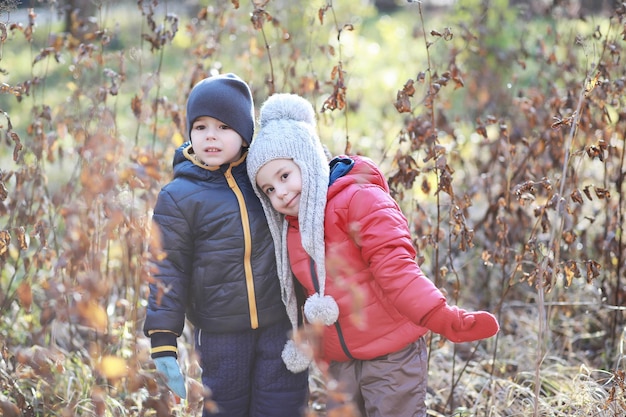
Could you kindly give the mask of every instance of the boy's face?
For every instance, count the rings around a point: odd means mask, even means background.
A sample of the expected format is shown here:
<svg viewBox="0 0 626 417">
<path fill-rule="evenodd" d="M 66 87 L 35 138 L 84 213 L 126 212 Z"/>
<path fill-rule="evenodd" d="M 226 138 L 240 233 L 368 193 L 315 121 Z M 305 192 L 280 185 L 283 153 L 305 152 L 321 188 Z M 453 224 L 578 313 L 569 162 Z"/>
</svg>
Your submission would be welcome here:
<svg viewBox="0 0 626 417">
<path fill-rule="evenodd" d="M 302 188 L 302 180 L 301 171 L 298 165 L 291 159 L 276 159 L 267 163 L 259 169 L 256 178 L 257 185 L 266 196 L 268 196 L 273 207 L 280 213 L 297 217 L 298 213 Z"/>
<path fill-rule="evenodd" d="M 237 161 L 241 156 L 241 149 L 245 142 L 239 134 L 229 126 L 214 118 L 207 116 L 201 116 L 194 121 L 190 133 L 190 137 L 193 149 L 197 157 L 204 163 L 209 166 L 216 166 Z"/>
</svg>

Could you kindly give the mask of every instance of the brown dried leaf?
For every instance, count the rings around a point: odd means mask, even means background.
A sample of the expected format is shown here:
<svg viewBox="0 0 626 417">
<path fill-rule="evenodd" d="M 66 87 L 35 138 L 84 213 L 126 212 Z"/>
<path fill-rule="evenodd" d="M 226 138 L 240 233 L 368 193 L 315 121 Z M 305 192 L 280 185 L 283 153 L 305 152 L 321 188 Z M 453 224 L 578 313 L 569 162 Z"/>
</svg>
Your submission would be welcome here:
<svg viewBox="0 0 626 417">
<path fill-rule="evenodd" d="M 141 109 L 142 102 L 140 98 L 136 95 L 132 98 L 131 103 L 131 109 L 136 119 L 140 119 L 142 108 Z"/>
<path fill-rule="evenodd" d="M 570 197 L 573 201 L 578 203 L 579 204 L 583 204 L 583 201 L 582 196 L 580 192 L 580 190 L 576 189 L 571 192 Z"/>
<path fill-rule="evenodd" d="M 26 237 L 26 235 L 24 227 L 19 227 L 16 229 L 16 233 L 19 247 L 20 250 L 24 251 L 28 249 L 28 245 Z"/>
<path fill-rule="evenodd" d="M 0 201 L 5 201 L 8 196 L 8 190 L 6 187 L 5 183 L 2 181 L 0 181 Z"/>
<path fill-rule="evenodd" d="M 146 388 L 149 394 L 153 396 L 158 393 L 158 385 L 152 374 L 148 375 L 147 373 L 143 372 L 137 372 L 131 370 L 128 377 L 127 382 L 128 391 L 131 393 L 134 393 L 138 391 L 142 388 Z"/>
<path fill-rule="evenodd" d="M 564 231 L 562 236 L 564 241 L 569 245 L 570 245 L 576 241 L 577 237 L 576 233 L 575 232 L 571 230 L 566 230 L 568 231 Z"/>
<path fill-rule="evenodd" d="M 210 392 L 207 392 L 207 390 L 201 382 L 191 378 L 187 380 L 187 392 L 188 400 L 189 404 L 196 404 L 200 402 L 210 396 Z"/>
<path fill-rule="evenodd" d="M 153 409 L 156 413 L 156 417 L 171 417 L 170 406 L 167 396 L 162 395 L 158 398 L 149 398 L 143 401 L 143 406 L 147 409 Z"/>
<path fill-rule="evenodd" d="M 361 415 L 357 410 L 356 406 L 352 403 L 348 403 L 327 412 L 327 417 L 357 417 Z"/>
<path fill-rule="evenodd" d="M 37 63 L 48 56 L 50 54 L 55 52 L 53 48 L 45 48 L 41 50 L 41 51 L 34 59 L 32 63 L 32 65 L 36 64 Z"/>
<path fill-rule="evenodd" d="M 586 260 L 585 263 L 587 275 L 587 282 L 590 283 L 596 278 L 599 276 L 599 271 L 601 268 L 601 264 L 593 260 Z"/>
<path fill-rule="evenodd" d="M 106 410 L 106 401 L 105 403 L 106 394 L 102 388 L 96 386 L 92 391 L 91 396 L 91 400 L 94 407 L 94 412 L 95 416 L 100 417 L 104 417 Z"/>
<path fill-rule="evenodd" d="M 16 295 L 19 302 L 26 311 L 30 311 L 33 300 L 33 296 L 31 286 L 28 282 L 22 281 L 18 286 L 16 290 Z"/>
<path fill-rule="evenodd" d="M 485 138 L 488 138 L 486 127 L 481 123 L 479 121 L 479 123 L 476 128 L 476 132 Z"/>
<path fill-rule="evenodd" d="M 587 84 L 585 87 L 585 94 L 587 95 L 595 88 L 598 83 L 600 75 L 600 74 L 599 70 L 594 76 Z"/>
<path fill-rule="evenodd" d="M 567 261 L 564 267 L 565 275 L 568 287 L 569 286 L 570 286 L 573 280 L 573 278 L 579 278 L 581 275 L 580 271 L 575 261 L 570 260 L 568 261 Z"/>
<path fill-rule="evenodd" d="M 415 93 L 414 80 L 410 79 L 404 84 L 402 92 L 403 91 L 407 96 L 412 97 Z"/>
<path fill-rule="evenodd" d="M 320 22 L 320 24 L 324 25 L 324 16 L 326 12 L 331 6 L 330 4 L 326 4 L 326 5 L 318 10 L 318 18 Z"/>
<path fill-rule="evenodd" d="M 2 416 L 7 417 L 19 417 L 21 416 L 21 412 L 19 408 L 14 404 L 9 401 L 0 400 L 0 410 L 2 410 Z"/>
<path fill-rule="evenodd" d="M 604 154 L 603 150 L 599 147 L 594 145 L 590 145 L 586 150 L 588 156 L 592 159 L 598 158 L 600 161 L 604 161 Z"/>
<path fill-rule="evenodd" d="M 345 108 L 346 104 L 346 89 L 344 82 L 344 72 L 342 68 L 341 64 L 334 66 L 331 72 L 331 80 L 335 81 L 333 88 L 333 92 L 325 101 L 322 106 L 321 112 L 328 110 L 334 110 L 338 109 L 341 110 Z"/>
<path fill-rule="evenodd" d="M 425 194 L 429 195 L 431 191 L 431 187 L 430 183 L 426 177 L 423 177 L 423 179 L 421 183 L 421 191 Z"/>
<path fill-rule="evenodd" d="M 13 141 L 15 142 L 15 146 L 13 150 L 13 161 L 17 163 L 19 156 L 19 152 L 23 149 L 23 145 L 21 143 L 19 136 L 14 132 L 10 132 L 10 136 Z"/>
<path fill-rule="evenodd" d="M 259 8 L 255 8 L 252 15 L 251 20 L 253 27 L 257 30 L 261 30 L 265 22 L 272 22 L 273 18 L 266 10 Z"/>
<path fill-rule="evenodd" d="M 56 310 L 50 306 L 45 306 L 42 310 L 40 316 L 40 325 L 45 326 L 52 322 L 56 316 Z"/>
<path fill-rule="evenodd" d="M 0 256 L 2 256 L 7 253 L 9 249 L 9 245 L 11 241 L 11 237 L 10 233 L 6 230 L 0 230 Z"/>
<path fill-rule="evenodd" d="M 31 347 L 20 348 L 15 355 L 16 360 L 21 364 L 29 367 L 40 376 L 45 377 L 49 377 L 52 375 L 52 371 L 63 371 L 63 368 L 60 362 L 63 358 L 59 352 L 36 345 Z"/>
<path fill-rule="evenodd" d="M 400 90 L 397 94 L 396 102 L 394 104 L 395 107 L 399 113 L 407 113 L 411 112 L 411 105 L 409 97 L 404 91 L 405 90 Z"/>
<path fill-rule="evenodd" d="M 165 251 L 163 251 L 162 246 L 161 235 L 159 227 L 157 223 L 153 221 L 152 224 L 152 231 L 150 234 L 150 238 L 149 249 L 152 259 L 156 261 L 161 261 L 165 259 L 167 255 Z"/>
<path fill-rule="evenodd" d="M 455 76 L 451 79 L 454 81 L 455 85 L 454 89 L 457 90 L 455 89 L 461 88 L 465 86 L 464 82 L 461 76 L 459 75 L 460 76 Z"/>
<path fill-rule="evenodd" d="M 77 313 L 81 319 L 81 323 L 89 327 L 91 327 L 99 331 L 104 331 L 107 329 L 108 321 L 108 317 L 105 309 L 94 300 L 82 300 L 77 303 Z"/>
<path fill-rule="evenodd" d="M 596 196 L 601 199 L 610 199 L 611 195 L 610 196 L 610 192 L 608 189 L 600 187 L 595 187 L 594 191 L 595 191 Z"/>
</svg>

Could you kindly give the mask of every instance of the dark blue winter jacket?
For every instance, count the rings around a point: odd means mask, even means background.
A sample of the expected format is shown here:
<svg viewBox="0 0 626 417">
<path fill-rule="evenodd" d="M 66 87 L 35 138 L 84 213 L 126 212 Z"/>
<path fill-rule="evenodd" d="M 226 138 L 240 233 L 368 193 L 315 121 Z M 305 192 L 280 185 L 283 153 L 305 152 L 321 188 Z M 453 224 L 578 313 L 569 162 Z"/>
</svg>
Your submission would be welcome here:
<svg viewBox="0 0 626 417">
<path fill-rule="evenodd" d="M 150 284 L 150 294 L 144 327 L 145 334 L 152 337 L 152 357 L 176 355 L 176 338 L 182 333 L 186 316 L 193 325 L 207 332 L 236 332 L 274 324 L 285 317 L 285 308 L 281 300 L 279 281 L 277 275 L 273 242 L 262 207 L 247 176 L 245 161 L 247 152 L 236 162 L 218 167 L 207 167 L 196 161 L 190 144 L 186 143 L 176 150 L 174 158 L 174 179 L 161 190 L 154 210 L 153 221 L 160 234 L 160 239 L 165 258 L 156 262 L 155 283 Z"/>
</svg>

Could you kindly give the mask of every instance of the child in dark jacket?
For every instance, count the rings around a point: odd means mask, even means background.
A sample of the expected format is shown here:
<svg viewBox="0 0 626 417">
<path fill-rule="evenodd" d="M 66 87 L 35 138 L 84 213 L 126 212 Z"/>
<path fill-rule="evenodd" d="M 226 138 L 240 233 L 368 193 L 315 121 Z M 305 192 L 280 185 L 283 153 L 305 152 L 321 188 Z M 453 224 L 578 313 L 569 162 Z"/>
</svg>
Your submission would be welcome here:
<svg viewBox="0 0 626 417">
<path fill-rule="evenodd" d="M 262 207 L 247 176 L 246 167 L 247 148 L 252 142 L 254 130 L 254 106 L 249 86 L 233 73 L 206 78 L 195 85 L 187 100 L 187 127 L 190 140 L 175 151 L 173 165 L 175 178 L 160 191 L 152 217 L 166 257 L 155 260 L 157 271 L 152 284 L 143 332 L 151 339 L 151 354 L 157 368 L 165 377 L 171 390 L 181 398 L 186 398 L 185 384 L 177 359 L 177 339 L 182 333 L 186 317 L 195 328 L 195 350 L 199 354 L 203 384 L 211 391 L 211 399 L 219 407 L 219 414 L 211 414 L 205 409 L 203 416 L 254 417 L 300 416 L 305 408 L 308 389 L 308 372 L 293 373 L 287 369 L 280 356 L 298 314 L 288 316 L 281 298 L 281 289 L 276 268 L 274 247 Z"/>
<path fill-rule="evenodd" d="M 248 172 L 256 192 L 260 196 L 278 252 L 277 259 L 284 293 L 293 291 L 291 271 L 308 296 L 303 307 L 307 322 L 320 324 L 323 328 L 321 358 L 328 366 L 328 371 L 365 417 L 421 417 L 426 415 L 427 359 L 424 336 L 429 329 L 456 343 L 478 340 L 496 335 L 499 327 L 495 317 L 487 312 L 470 312 L 448 305 L 443 294 L 422 272 L 415 260 L 416 254 L 406 219 L 390 194 L 385 178 L 369 159 L 355 156 L 334 158 L 329 165 L 315 129 L 315 114 L 309 102 L 297 95 L 278 94 L 269 98 L 261 108 L 259 133 L 249 149 Z M 297 350 L 290 356 L 293 361 L 306 361 L 306 353 Z"/>
</svg>

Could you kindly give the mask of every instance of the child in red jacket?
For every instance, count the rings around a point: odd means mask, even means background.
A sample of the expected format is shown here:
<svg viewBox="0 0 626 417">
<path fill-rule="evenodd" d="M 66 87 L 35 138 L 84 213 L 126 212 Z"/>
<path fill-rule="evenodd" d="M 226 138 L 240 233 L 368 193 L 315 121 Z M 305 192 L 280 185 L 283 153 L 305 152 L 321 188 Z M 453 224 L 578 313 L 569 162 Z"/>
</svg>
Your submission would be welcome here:
<svg viewBox="0 0 626 417">
<path fill-rule="evenodd" d="M 250 148 L 247 169 L 252 183 L 262 202 L 275 243 L 279 273 L 284 294 L 294 292 L 292 273 L 307 294 L 304 311 L 307 322 L 324 325 L 321 354 L 330 372 L 365 417 L 424 416 L 427 372 L 426 348 L 423 337 L 429 329 L 456 343 L 483 339 L 495 335 L 499 329 L 497 321 L 489 312 L 470 312 L 448 305 L 444 296 L 423 273 L 415 261 L 416 254 L 406 219 L 390 194 L 385 178 L 369 159 L 354 156 L 334 158 L 329 165 L 315 128 L 315 114 L 309 102 L 297 95 L 277 94 L 268 99 L 261 108 L 258 134 Z M 283 357 L 295 367 L 308 363 L 305 354 L 292 344 L 283 349 Z"/>
</svg>

